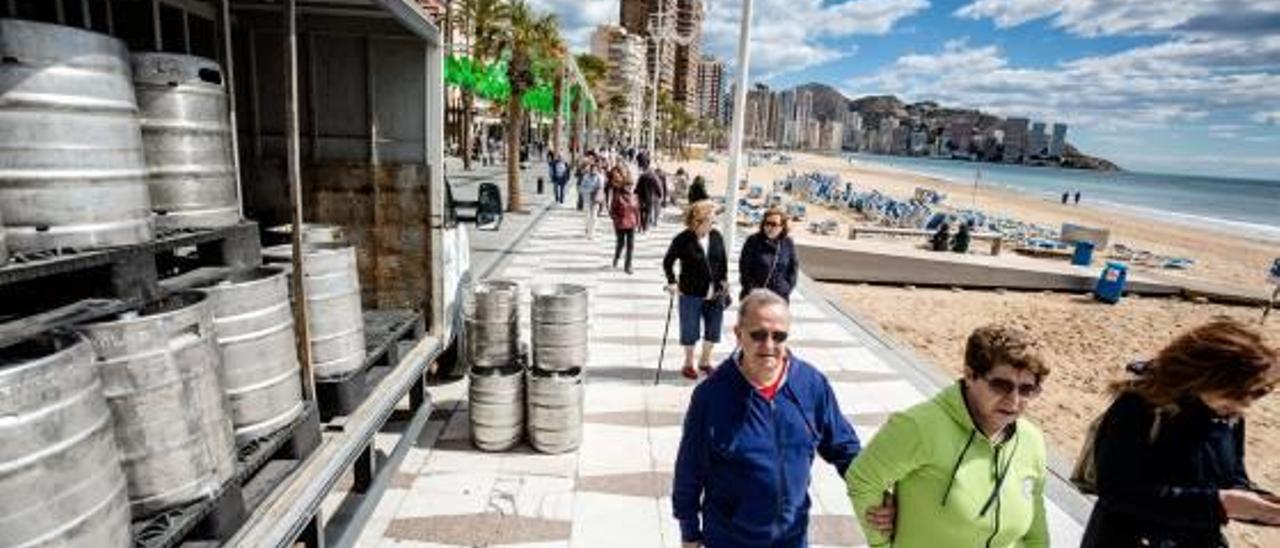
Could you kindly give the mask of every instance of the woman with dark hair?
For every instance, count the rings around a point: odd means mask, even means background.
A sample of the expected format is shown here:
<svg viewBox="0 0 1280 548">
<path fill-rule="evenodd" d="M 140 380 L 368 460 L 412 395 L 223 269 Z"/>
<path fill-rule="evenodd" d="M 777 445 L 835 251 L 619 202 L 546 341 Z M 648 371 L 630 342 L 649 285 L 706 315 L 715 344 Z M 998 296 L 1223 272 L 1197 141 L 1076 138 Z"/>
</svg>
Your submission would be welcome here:
<svg viewBox="0 0 1280 548">
<path fill-rule="evenodd" d="M 703 200 L 709 200 L 709 195 L 707 191 L 705 181 L 703 177 L 700 175 L 694 177 L 693 181 L 689 189 L 688 196 L 688 203 L 691 205 Z"/>
<path fill-rule="evenodd" d="M 1179 548 L 1228 546 L 1221 529 L 1230 519 L 1280 525 L 1280 501 L 1251 483 L 1244 466 L 1245 433 L 1243 411 L 1273 390 L 1280 378 L 1280 355 L 1255 332 L 1234 321 L 1223 319 L 1198 327 L 1178 337 L 1132 378 L 1113 384 L 1114 401 L 1098 423 L 1092 454 L 1098 498 L 1085 533 L 1082 548 L 1143 546 Z"/>
<path fill-rule="evenodd" d="M 609 188 L 609 214 L 614 224 L 616 241 L 612 266 L 615 270 L 625 248 L 625 257 L 624 266 L 627 274 L 632 274 L 632 259 L 634 247 L 635 232 L 640 223 L 640 208 L 639 201 L 632 188 L 627 172 L 624 168 L 617 167 L 610 173 Z"/>
<path fill-rule="evenodd" d="M 795 286 L 798 273 L 798 261 L 794 244 L 788 233 L 788 217 L 781 209 L 771 208 L 763 215 L 759 231 L 748 237 L 741 251 L 739 261 L 739 269 L 741 288 L 740 298 L 744 298 L 752 289 L 765 288 L 770 290 L 789 301 L 789 295 Z"/>
</svg>

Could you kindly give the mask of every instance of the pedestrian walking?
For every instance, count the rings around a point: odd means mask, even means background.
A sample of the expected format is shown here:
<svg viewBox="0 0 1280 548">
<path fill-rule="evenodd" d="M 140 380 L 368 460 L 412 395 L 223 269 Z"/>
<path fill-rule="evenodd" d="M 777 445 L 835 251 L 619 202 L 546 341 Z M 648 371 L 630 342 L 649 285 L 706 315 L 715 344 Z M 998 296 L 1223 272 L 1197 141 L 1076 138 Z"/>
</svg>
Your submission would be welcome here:
<svg viewBox="0 0 1280 548">
<path fill-rule="evenodd" d="M 786 301 L 766 290 L 755 290 L 740 305 L 734 332 L 741 349 L 728 358 L 709 378 L 694 389 L 684 421 L 675 467 L 671 501 L 684 546 L 797 548 L 806 546 L 810 503 L 808 492 L 815 453 L 843 474 L 860 450 L 859 439 L 842 412 L 829 382 L 820 371 L 787 349 L 791 318 Z"/>
<path fill-rule="evenodd" d="M 554 190 L 554 198 L 557 204 L 564 204 L 566 187 L 571 175 L 570 167 L 560 154 L 551 152 L 547 154 L 550 159 L 549 166 L 549 170 Z"/>
<path fill-rule="evenodd" d="M 678 168 L 676 172 L 671 190 L 668 195 L 668 205 L 673 206 L 680 206 L 679 197 L 688 195 L 690 182 L 687 172 L 682 168 Z"/>
<path fill-rule="evenodd" d="M 869 545 L 910 548 L 966 547 L 1015 548 L 1048 548 L 1049 534 L 1045 511 L 1046 451 L 1042 432 L 1021 414 L 1038 394 L 1049 371 L 1029 334 L 999 325 L 975 329 L 966 342 L 963 378 L 931 399 L 890 416 L 845 474 L 849 495 Z M 896 520 L 891 538 L 867 512 L 889 500 L 896 505 Z"/>
<path fill-rule="evenodd" d="M 1061 203 L 1065 205 L 1066 204 L 1068 203 L 1069 197 L 1069 192 L 1064 191 L 1061 198 Z"/>
<path fill-rule="evenodd" d="M 704 200 L 709 200 L 709 195 L 706 186 L 705 179 L 700 175 L 694 177 L 693 181 L 688 192 L 688 203 L 692 205 Z"/>
<path fill-rule="evenodd" d="M 780 209 L 773 207 L 764 214 L 758 231 L 747 238 L 743 245 L 739 258 L 740 298 L 744 298 L 750 291 L 759 288 L 769 289 L 787 301 L 796 283 L 799 268 L 794 243 L 789 236 L 787 215 Z"/>
<path fill-rule="evenodd" d="M 628 275 L 632 273 L 632 260 L 634 245 L 635 232 L 640 220 L 639 202 L 634 193 L 630 182 L 626 177 L 625 170 L 615 169 L 613 177 L 610 182 L 609 212 L 614 226 L 616 239 L 615 252 L 612 265 L 615 270 L 618 265 L 618 261 L 625 247 L 625 270 Z"/>
<path fill-rule="evenodd" d="M 1080 201 L 1081 195 L 1081 193 L 1078 189 L 1074 194 L 1074 205 L 1078 205 Z"/>
<path fill-rule="evenodd" d="M 641 219 L 640 232 L 645 232 L 651 227 L 655 225 L 655 212 L 660 210 L 660 203 L 662 195 L 661 183 L 660 179 L 649 164 L 647 155 L 642 154 L 637 164 L 640 170 L 635 190 L 640 202 L 641 210 Z"/>
<path fill-rule="evenodd" d="M 591 161 L 586 164 L 583 177 L 579 189 L 583 199 L 586 203 L 586 233 L 588 240 L 595 241 L 595 228 L 599 211 L 604 203 L 605 185 L 604 173 L 599 162 Z"/>
<path fill-rule="evenodd" d="M 1222 528 L 1230 521 L 1251 521 L 1280 527 L 1280 499 L 1251 482 L 1245 467 L 1245 411 L 1273 391 L 1280 379 L 1280 355 L 1255 331 L 1229 319 L 1207 323 L 1177 337 L 1151 361 L 1133 368 L 1135 375 L 1110 386 L 1115 399 L 1097 424 L 1091 452 L 1087 441 L 1083 463 L 1092 458 L 1093 473 L 1082 472 L 1079 464 L 1072 480 L 1092 476 L 1098 497 L 1085 532 L 1082 548 L 1126 546 L 1178 547 L 1227 547 Z"/>
<path fill-rule="evenodd" d="M 719 342 L 724 310 L 729 306 L 729 286 L 727 278 L 727 255 L 721 233 L 714 228 L 715 206 L 712 202 L 703 202 L 689 207 L 685 215 L 685 229 L 673 238 L 663 260 L 663 268 L 668 282 L 667 291 L 678 295 L 678 306 L 681 344 L 686 352 L 682 373 L 686 378 L 696 379 L 699 373 L 694 368 L 695 345 L 702 339 L 702 349 L 698 368 L 707 375 L 712 372 L 711 355 L 715 344 Z M 673 266 L 679 262 L 679 275 L 678 280 Z"/>
</svg>

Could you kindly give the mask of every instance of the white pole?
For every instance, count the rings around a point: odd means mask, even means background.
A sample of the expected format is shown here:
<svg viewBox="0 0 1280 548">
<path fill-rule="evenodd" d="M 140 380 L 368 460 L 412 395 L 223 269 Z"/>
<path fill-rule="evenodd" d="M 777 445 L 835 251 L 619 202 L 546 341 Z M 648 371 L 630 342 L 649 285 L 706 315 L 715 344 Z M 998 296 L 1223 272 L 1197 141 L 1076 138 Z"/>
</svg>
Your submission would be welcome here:
<svg viewBox="0 0 1280 548">
<path fill-rule="evenodd" d="M 748 75 L 750 30 L 752 14 L 752 0 L 742 0 L 742 10 L 737 65 L 738 69 L 734 99 L 727 185 L 726 192 L 725 225 L 725 243 L 730 254 L 736 247 L 737 191 L 741 164 Z"/>
<path fill-rule="evenodd" d="M 649 131 L 647 148 L 651 163 L 657 163 L 655 147 L 657 120 L 657 105 L 658 93 L 661 83 L 662 44 L 665 30 L 664 17 L 665 0 L 659 0 L 659 9 L 656 22 L 650 29 L 650 36 L 656 40 L 652 77 L 653 81 L 653 88 L 651 96 L 649 122 Z"/>
</svg>

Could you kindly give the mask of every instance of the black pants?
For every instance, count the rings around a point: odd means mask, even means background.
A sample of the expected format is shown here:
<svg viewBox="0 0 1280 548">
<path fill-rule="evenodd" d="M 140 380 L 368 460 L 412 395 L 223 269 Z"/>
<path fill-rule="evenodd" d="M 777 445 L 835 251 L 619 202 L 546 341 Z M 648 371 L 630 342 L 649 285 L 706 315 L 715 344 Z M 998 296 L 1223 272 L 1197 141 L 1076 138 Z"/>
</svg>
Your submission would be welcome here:
<svg viewBox="0 0 1280 548">
<path fill-rule="evenodd" d="M 625 243 L 625 248 L 626 252 L 625 259 L 625 269 L 629 272 L 632 268 L 632 257 L 634 245 L 634 239 L 635 229 L 615 229 L 616 241 L 613 265 L 615 268 L 622 251 Z"/>
</svg>

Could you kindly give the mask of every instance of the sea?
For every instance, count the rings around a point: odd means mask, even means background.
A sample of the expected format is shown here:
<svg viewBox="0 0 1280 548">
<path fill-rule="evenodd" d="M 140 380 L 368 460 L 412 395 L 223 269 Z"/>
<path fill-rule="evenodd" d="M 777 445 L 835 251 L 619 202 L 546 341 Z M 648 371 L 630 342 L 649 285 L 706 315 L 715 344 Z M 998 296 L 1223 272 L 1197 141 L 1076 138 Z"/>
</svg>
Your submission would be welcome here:
<svg viewBox="0 0 1280 548">
<path fill-rule="evenodd" d="M 1081 192 L 1081 204 L 1113 208 L 1146 217 L 1210 228 L 1252 238 L 1280 243 L 1280 181 L 1147 173 L 1127 171 L 1111 172 L 973 162 L 957 160 L 863 154 L 842 154 L 856 161 L 931 176 L 966 185 L 973 185 L 976 176 L 979 188 L 995 186 L 1060 202 L 1063 192 Z M 952 203 L 963 205 L 965 196 L 955 196 L 953 190 Z"/>
</svg>

